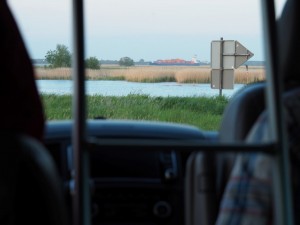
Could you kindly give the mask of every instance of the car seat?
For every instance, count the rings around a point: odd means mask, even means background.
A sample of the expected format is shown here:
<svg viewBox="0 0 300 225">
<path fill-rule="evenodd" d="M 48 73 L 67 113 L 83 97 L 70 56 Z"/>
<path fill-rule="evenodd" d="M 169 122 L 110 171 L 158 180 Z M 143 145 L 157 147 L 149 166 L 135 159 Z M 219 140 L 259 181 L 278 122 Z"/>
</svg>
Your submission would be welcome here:
<svg viewBox="0 0 300 225">
<path fill-rule="evenodd" d="M 214 224 L 216 219 L 221 198 L 234 163 L 236 154 L 232 153 L 219 153 L 217 154 L 205 152 L 197 152 L 190 155 L 187 162 L 186 174 L 185 197 L 185 216 L 187 225 L 203 225 Z M 224 111 L 219 131 L 218 139 L 218 143 L 229 143 L 242 142 L 258 117 L 265 107 L 265 101 L 264 97 L 265 87 L 265 83 L 255 83 L 246 86 L 233 96 L 230 100 Z"/>
<path fill-rule="evenodd" d="M 2 129 L 21 132 L 42 140 L 44 127 L 44 115 L 41 101 L 39 98 L 34 78 L 34 73 L 32 64 L 19 31 L 16 23 L 5 0 L 0 2 L 0 27 L 1 31 L 0 52 L 1 74 L 0 89 L 1 108 L 0 113 L 0 125 Z"/>
<path fill-rule="evenodd" d="M 278 180 L 280 174 L 274 172 L 275 159 L 269 155 L 258 153 L 240 154 L 236 161 L 225 191 L 222 201 L 218 217 L 217 224 L 247 224 L 251 223 L 260 224 L 271 224 L 275 223 L 282 224 L 284 218 L 290 222 L 289 224 L 293 224 L 295 217 L 295 224 L 299 224 L 299 216 L 292 211 L 298 212 L 300 203 L 299 194 L 299 172 L 300 120 L 300 76 L 297 66 L 299 45 L 295 45 L 300 36 L 299 27 L 298 23 L 300 6 L 299 1 L 289 0 L 286 3 L 280 19 L 277 23 L 277 37 L 276 52 L 274 57 L 277 62 L 275 66 L 278 77 L 278 81 L 283 84 L 284 95 L 277 97 L 282 98 L 283 118 L 283 128 L 286 127 L 287 133 L 287 138 L 289 166 L 284 169 L 290 172 L 292 182 L 287 182 L 284 192 L 284 198 L 285 202 L 278 200 L 278 196 L 276 190 L 280 185 L 274 185 L 274 180 Z M 269 140 L 269 136 L 271 128 L 268 111 L 264 111 L 256 122 L 247 138 L 248 143 L 262 143 Z M 292 198 L 293 207 L 287 210 L 289 198 L 288 192 L 291 191 L 294 198 Z M 279 212 L 277 208 L 284 204 L 283 208 Z M 278 217 L 283 211 L 287 214 Z M 286 131 L 281 131 L 283 136 Z M 282 221 L 278 220 L 279 217 Z"/>
<path fill-rule="evenodd" d="M 40 224 L 49 225 L 67 225 L 67 212 L 65 207 L 62 183 L 58 174 L 56 166 L 50 155 L 43 145 L 35 139 L 29 136 L 0 131 L 0 138 L 1 147 L 0 154 L 0 224 L 29 224 L 36 225 Z"/>
<path fill-rule="evenodd" d="M 10 11 L 6 1 L 0 1 L 0 26 L 1 30 L 0 53 L 0 60 L 2 75 L 0 85 L 0 97 L 2 106 L 0 112 L 0 224 L 35 224 L 64 225 L 68 223 L 67 214 L 64 202 L 62 182 L 60 178 L 55 164 L 51 156 L 42 143 L 44 124 L 44 116 L 41 102 L 39 98 L 34 78 L 33 68 L 17 26 Z"/>
</svg>

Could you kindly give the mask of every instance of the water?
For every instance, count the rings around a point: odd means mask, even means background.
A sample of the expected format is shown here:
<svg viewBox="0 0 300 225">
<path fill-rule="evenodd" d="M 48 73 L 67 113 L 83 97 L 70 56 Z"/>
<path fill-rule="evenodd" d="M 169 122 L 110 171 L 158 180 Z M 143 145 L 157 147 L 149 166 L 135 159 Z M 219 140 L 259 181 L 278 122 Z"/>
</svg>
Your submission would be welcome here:
<svg viewBox="0 0 300 225">
<path fill-rule="evenodd" d="M 219 89 L 211 89 L 210 84 L 181 84 L 174 82 L 152 83 L 144 83 L 121 81 L 86 81 L 86 93 L 89 95 L 118 96 L 125 96 L 129 94 L 139 94 L 148 95 L 154 97 L 159 97 L 157 96 L 166 97 L 171 96 L 184 97 L 205 96 L 210 97 L 219 95 Z M 72 94 L 73 90 L 73 82 L 69 80 L 37 80 L 37 85 L 40 93 L 51 94 L 56 94 L 60 95 L 67 94 Z M 245 85 L 241 84 L 235 84 L 234 89 L 230 90 L 222 90 L 222 94 L 225 96 L 230 97 L 241 88 Z"/>
</svg>

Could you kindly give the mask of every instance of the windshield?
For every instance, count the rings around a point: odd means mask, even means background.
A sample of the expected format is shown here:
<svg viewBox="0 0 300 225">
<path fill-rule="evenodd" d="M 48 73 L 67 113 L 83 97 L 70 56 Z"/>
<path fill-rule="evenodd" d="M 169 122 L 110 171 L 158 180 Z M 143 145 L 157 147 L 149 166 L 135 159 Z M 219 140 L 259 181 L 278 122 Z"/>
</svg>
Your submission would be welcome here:
<svg viewBox="0 0 300 225">
<path fill-rule="evenodd" d="M 86 0 L 85 5 L 85 63 L 86 67 L 87 115 L 88 119 L 129 119 L 173 122 L 192 125 L 207 130 L 218 130 L 223 111 L 231 97 L 246 85 L 265 80 L 264 62 L 260 7 L 259 1 L 248 0 L 242 2 L 235 0 L 226 1 L 218 0 L 211 1 L 181 0 L 130 0 L 126 1 L 118 0 Z M 26 1 L 8 0 L 22 32 L 36 72 L 36 81 L 44 104 L 47 120 L 72 119 L 71 99 L 73 90 L 72 79 L 72 42 L 71 1 L 52 0 L 46 1 L 30 0 Z M 244 47 L 249 55 L 241 60 L 241 65 L 233 65 L 225 68 L 229 78 L 228 83 L 219 85 L 219 68 L 212 74 L 212 42 L 220 43 L 220 40 Z M 217 85 L 213 84 L 215 78 Z"/>
</svg>

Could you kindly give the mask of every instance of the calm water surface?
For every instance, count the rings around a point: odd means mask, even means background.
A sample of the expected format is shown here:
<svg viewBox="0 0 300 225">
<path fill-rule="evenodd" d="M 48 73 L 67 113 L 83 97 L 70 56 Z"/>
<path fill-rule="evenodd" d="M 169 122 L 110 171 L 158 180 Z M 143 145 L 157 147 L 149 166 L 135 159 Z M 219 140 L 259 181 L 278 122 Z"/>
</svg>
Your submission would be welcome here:
<svg viewBox="0 0 300 225">
<path fill-rule="evenodd" d="M 181 84 L 174 82 L 152 83 L 144 83 L 121 81 L 86 81 L 86 91 L 88 95 L 120 96 L 125 96 L 129 94 L 139 94 L 148 95 L 153 97 L 157 97 L 159 96 L 164 97 L 173 96 L 182 97 L 205 96 L 219 96 L 219 89 L 211 89 L 210 84 Z M 40 93 L 51 94 L 56 94 L 60 95 L 67 94 L 72 94 L 73 90 L 73 82 L 69 80 L 37 80 L 37 85 Z M 222 90 L 222 94 L 225 96 L 230 97 L 241 88 L 245 85 L 241 84 L 235 84 L 234 89 L 230 90 Z"/>
</svg>

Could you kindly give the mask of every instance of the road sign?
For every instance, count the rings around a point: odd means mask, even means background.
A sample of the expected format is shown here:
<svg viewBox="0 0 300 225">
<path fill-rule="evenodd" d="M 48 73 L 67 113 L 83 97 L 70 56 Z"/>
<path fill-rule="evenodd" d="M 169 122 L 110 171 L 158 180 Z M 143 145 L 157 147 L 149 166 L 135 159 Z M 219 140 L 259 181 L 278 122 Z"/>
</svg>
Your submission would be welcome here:
<svg viewBox="0 0 300 225">
<path fill-rule="evenodd" d="M 221 40 L 213 41 L 211 43 L 211 88 L 222 89 L 233 89 L 234 79 L 234 69 L 238 68 L 241 65 L 253 56 L 254 54 L 247 49 L 240 43 L 234 40 L 223 40 L 221 37 Z M 220 93 L 221 95 L 221 90 Z"/>
<path fill-rule="evenodd" d="M 228 89 L 233 89 L 234 83 L 234 71 L 233 69 L 227 70 L 218 70 L 214 69 L 212 70 L 211 71 L 211 88 L 214 89 L 221 89 L 219 88 Z"/>
<path fill-rule="evenodd" d="M 232 69 L 237 68 L 252 57 L 254 54 L 247 49 L 240 43 L 238 41 L 230 40 L 219 40 L 217 41 L 212 41 L 211 44 L 211 68 L 214 69 Z"/>
<path fill-rule="evenodd" d="M 211 68 L 214 69 L 221 69 L 219 68 L 223 67 L 222 65 L 222 52 L 222 42 L 220 41 L 212 41 L 211 44 Z"/>
</svg>

